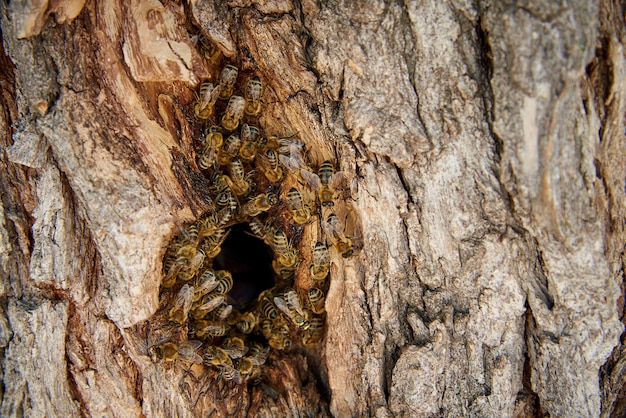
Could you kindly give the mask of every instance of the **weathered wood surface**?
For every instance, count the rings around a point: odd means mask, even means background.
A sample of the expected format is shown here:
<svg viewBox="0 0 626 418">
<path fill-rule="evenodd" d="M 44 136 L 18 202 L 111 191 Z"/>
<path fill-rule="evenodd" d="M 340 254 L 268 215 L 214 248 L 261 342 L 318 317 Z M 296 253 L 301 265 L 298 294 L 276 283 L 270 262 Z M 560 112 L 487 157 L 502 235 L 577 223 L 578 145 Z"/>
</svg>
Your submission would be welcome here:
<svg viewBox="0 0 626 418">
<path fill-rule="evenodd" d="M 217 412 L 221 415 L 300 416 L 620 416 L 626 405 L 623 331 L 626 149 L 624 134 L 624 15 L 618 3 L 490 2 L 368 2 L 258 1 L 250 2 L 68 1 L 49 3 L 21 0 L 3 6 L 2 107 L 2 204 L 0 251 L 2 309 L 0 337 L 4 386 L 0 415 L 55 416 L 187 416 Z M 199 81 L 211 75 L 186 32 L 193 25 L 202 29 L 227 57 L 268 82 L 261 125 L 279 135 L 299 134 L 306 142 L 313 164 L 336 157 L 350 184 L 344 195 L 357 214 L 364 247 L 356 257 L 333 259 L 325 341 L 318 351 L 271 357 L 267 388 L 244 388 L 215 379 L 216 372 L 197 374 L 182 367 L 152 363 L 144 348 L 154 338 L 162 255 L 173 232 L 205 211 L 207 181 L 195 169 L 191 105 Z"/>
</svg>

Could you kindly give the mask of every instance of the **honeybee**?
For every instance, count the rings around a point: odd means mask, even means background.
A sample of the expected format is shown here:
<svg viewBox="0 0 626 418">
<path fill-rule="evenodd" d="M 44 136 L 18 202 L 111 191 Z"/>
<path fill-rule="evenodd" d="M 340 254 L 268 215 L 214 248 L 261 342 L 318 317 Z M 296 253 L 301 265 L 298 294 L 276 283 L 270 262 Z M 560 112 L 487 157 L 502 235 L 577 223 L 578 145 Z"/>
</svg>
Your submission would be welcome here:
<svg viewBox="0 0 626 418">
<path fill-rule="evenodd" d="M 247 312 L 240 317 L 236 325 L 241 332 L 245 334 L 251 334 L 258 322 L 258 317 L 252 312 Z"/>
<path fill-rule="evenodd" d="M 161 284 L 161 287 L 168 288 L 173 286 L 176 282 L 177 275 L 181 268 L 180 264 L 176 263 L 176 258 L 172 255 L 167 255 L 164 260 L 163 265 L 163 269 L 164 277 Z"/>
<path fill-rule="evenodd" d="M 205 295 L 213 290 L 217 285 L 217 280 L 215 274 L 211 268 L 206 268 L 202 273 L 196 280 L 194 284 L 194 291 L 193 302 L 197 302 L 199 300 Z"/>
<path fill-rule="evenodd" d="M 187 320 L 193 299 L 194 292 L 193 287 L 186 283 L 180 290 L 177 295 L 174 301 L 173 307 L 169 310 L 169 319 L 170 323 L 178 325 L 183 325 Z"/>
<path fill-rule="evenodd" d="M 303 330 L 309 329 L 310 324 L 307 318 L 307 313 L 302 308 L 298 294 L 292 289 L 288 289 L 283 295 L 284 299 L 280 297 L 274 297 L 274 302 L 277 308 L 281 310 L 294 324 Z"/>
<path fill-rule="evenodd" d="M 197 249 L 194 255 L 189 262 L 183 269 L 183 273 L 178 276 L 182 281 L 188 281 L 192 279 L 195 275 L 204 262 L 206 255 L 201 249 Z"/>
<path fill-rule="evenodd" d="M 228 131 L 232 131 L 236 129 L 239 125 L 241 118 L 242 118 L 245 105 L 245 99 L 240 96 L 231 96 L 231 97 L 221 121 L 223 127 Z"/>
<path fill-rule="evenodd" d="M 235 83 L 238 75 L 238 71 L 237 67 L 229 64 L 224 67 L 221 72 L 219 80 L 221 89 L 219 93 L 219 98 L 224 100 L 229 98 L 232 94 Z"/>
<path fill-rule="evenodd" d="M 181 228 L 181 239 L 182 237 L 181 245 L 181 249 L 179 249 L 178 254 L 183 253 L 182 247 L 189 245 L 196 245 L 198 241 L 198 231 L 199 233 L 198 225 L 195 223 L 188 225 L 185 229 Z"/>
<path fill-rule="evenodd" d="M 199 46 L 199 51 L 203 57 L 207 60 L 214 62 L 218 59 L 221 52 L 218 47 L 213 44 L 207 37 L 200 33 L 201 34 L 191 36 L 191 40 L 194 46 Z"/>
<path fill-rule="evenodd" d="M 273 324 L 271 320 L 269 319 L 263 319 L 261 322 L 261 332 L 263 336 L 269 339 L 271 337 L 273 329 Z"/>
<path fill-rule="evenodd" d="M 257 142 L 259 135 L 259 130 L 256 126 L 252 126 L 244 123 L 241 129 L 241 137 L 242 143 L 241 148 L 239 152 L 241 159 L 247 162 L 251 162 L 254 158 L 256 154 L 257 150 Z"/>
<path fill-rule="evenodd" d="M 276 183 L 280 182 L 283 178 L 284 172 L 280 162 L 276 151 L 270 148 L 264 151 L 262 155 L 260 155 L 259 162 L 260 166 L 263 168 L 263 172 L 266 178 L 272 183 Z"/>
<path fill-rule="evenodd" d="M 270 149 L 274 150 L 277 153 L 280 148 L 280 141 L 278 137 L 274 135 L 270 135 L 272 136 L 267 136 L 262 138 L 259 142 L 259 149 L 263 152 L 264 152 Z"/>
<path fill-rule="evenodd" d="M 270 351 L 269 347 L 265 347 L 257 342 L 251 342 L 250 345 L 247 357 L 255 366 L 259 366 L 263 365 L 266 361 L 269 355 L 269 351 Z"/>
<path fill-rule="evenodd" d="M 347 258 L 354 254 L 355 246 L 352 239 L 346 237 L 343 230 L 343 226 L 335 214 L 331 213 L 328 217 L 326 222 L 322 222 L 322 227 L 326 235 L 332 240 L 335 247 L 342 257 Z"/>
<path fill-rule="evenodd" d="M 234 306 L 230 305 L 221 305 L 216 311 L 214 311 L 216 320 L 222 322 L 222 321 L 226 321 L 232 312 Z"/>
<path fill-rule="evenodd" d="M 205 147 L 209 146 L 217 149 L 221 147 L 223 143 L 223 136 L 222 131 L 220 127 L 216 125 L 212 125 L 204 130 L 204 134 L 201 138 L 201 146 Z"/>
<path fill-rule="evenodd" d="M 246 195 L 252 187 L 252 182 L 249 176 L 245 172 L 243 165 L 239 159 L 235 158 L 230 161 L 228 165 L 229 176 L 232 182 L 232 189 L 234 193 L 238 196 Z"/>
<path fill-rule="evenodd" d="M 262 212 L 268 211 L 275 203 L 275 195 L 272 193 L 261 193 L 250 200 L 240 208 L 241 214 L 245 216 L 256 216 Z"/>
<path fill-rule="evenodd" d="M 186 244 L 178 248 L 175 259 L 175 263 L 179 268 L 177 277 L 179 277 L 183 270 L 189 265 L 191 261 L 195 256 L 198 248 L 197 246 L 197 242 Z"/>
<path fill-rule="evenodd" d="M 298 136 L 294 135 L 286 138 L 281 138 L 278 140 L 279 144 L 279 149 L 278 149 L 281 154 L 289 155 L 295 152 L 301 155 L 301 151 L 304 150 L 305 143 Z"/>
<path fill-rule="evenodd" d="M 272 332 L 276 334 L 285 335 L 289 335 L 290 331 L 289 330 L 289 324 L 286 319 L 284 315 L 279 315 L 273 320 L 272 321 Z"/>
<path fill-rule="evenodd" d="M 223 192 L 228 189 L 229 189 L 230 185 L 227 180 L 224 179 L 225 175 L 220 171 L 216 170 L 211 175 L 209 179 L 210 187 L 209 185 L 209 190 L 212 195 L 216 195 Z"/>
<path fill-rule="evenodd" d="M 233 279 L 231 273 L 226 270 L 219 270 L 215 272 L 217 280 L 217 285 L 214 290 L 220 294 L 225 294 L 229 292 L 232 288 L 233 284 Z"/>
<path fill-rule="evenodd" d="M 310 321 L 310 328 L 303 332 L 302 342 L 305 347 L 309 348 L 313 347 L 318 344 L 321 340 L 323 336 L 323 322 L 322 318 L 317 317 L 313 317 Z"/>
<path fill-rule="evenodd" d="M 203 238 L 210 236 L 217 232 L 218 228 L 218 222 L 217 215 L 215 211 L 211 211 L 203 217 L 198 220 L 199 236 Z M 207 254 L 208 259 L 213 257 Z"/>
<path fill-rule="evenodd" d="M 204 364 L 211 365 L 219 369 L 222 377 L 226 380 L 235 380 L 239 385 L 241 382 L 241 378 L 239 373 L 235 368 L 231 359 L 223 349 L 213 346 L 207 346 L 204 350 Z"/>
<path fill-rule="evenodd" d="M 245 346 L 244 342 L 241 338 L 237 337 L 232 337 L 224 340 L 221 346 L 222 350 L 228 354 L 231 359 L 237 359 L 242 357 L 248 352 L 249 348 Z"/>
<path fill-rule="evenodd" d="M 293 278 L 294 273 L 297 266 L 297 262 L 294 266 L 284 266 L 275 258 L 272 262 L 272 267 L 274 271 L 279 277 L 282 280 L 287 281 Z"/>
<path fill-rule="evenodd" d="M 299 182 L 303 184 L 307 184 L 307 182 L 300 173 L 301 170 L 304 170 L 308 172 L 311 170 L 307 165 L 304 160 L 304 158 L 301 154 L 301 149 L 293 144 L 289 146 L 281 146 L 279 155 L 279 159 L 282 164 L 291 172 L 296 175 Z"/>
<path fill-rule="evenodd" d="M 289 284 L 287 283 L 293 282 L 297 265 L 289 267 L 282 266 L 277 260 L 273 260 L 272 265 L 274 271 L 278 276 L 277 280 L 278 278 L 285 284 Z"/>
<path fill-rule="evenodd" d="M 213 365 L 225 363 L 229 363 L 232 364 L 232 361 L 226 352 L 222 349 L 213 345 L 209 345 L 204 348 L 203 352 L 203 356 L 204 362 L 208 365 Z"/>
<path fill-rule="evenodd" d="M 199 320 L 205 318 L 207 314 L 221 306 L 225 301 L 225 297 L 222 295 L 214 294 L 210 294 L 203 298 L 199 306 L 192 306 L 191 315 L 195 320 Z"/>
<path fill-rule="evenodd" d="M 202 169 L 207 170 L 215 165 L 219 151 L 223 143 L 223 136 L 218 126 L 212 126 L 204 137 L 203 144 L 203 148 L 200 154 L 200 157 L 198 161 L 198 166 Z"/>
<path fill-rule="evenodd" d="M 308 299 L 311 311 L 316 314 L 322 314 L 325 310 L 324 305 L 325 299 L 325 295 L 323 291 L 319 288 L 311 287 L 308 294 Z"/>
<path fill-rule="evenodd" d="M 302 194 L 295 188 L 291 188 L 287 195 L 287 208 L 291 214 L 294 221 L 299 224 L 307 224 L 311 219 L 312 213 L 311 206 L 307 203 L 305 203 Z"/>
<path fill-rule="evenodd" d="M 217 337 L 224 336 L 229 329 L 229 325 L 222 322 L 211 321 L 202 319 L 194 321 L 193 326 L 193 333 L 195 337 L 200 338 Z"/>
<path fill-rule="evenodd" d="M 218 156 L 217 160 L 220 165 L 227 165 L 238 153 L 241 146 L 241 141 L 240 137 L 238 133 L 232 133 L 226 140 Z"/>
<path fill-rule="evenodd" d="M 310 274 L 312 279 L 318 281 L 323 281 L 327 276 L 329 272 L 330 266 L 330 257 L 327 246 L 321 242 L 317 242 L 313 250 L 312 255 L 312 263 L 309 268 Z"/>
<path fill-rule="evenodd" d="M 226 207 L 220 210 L 218 214 L 218 226 L 223 227 L 227 225 L 232 219 L 236 213 L 237 203 L 232 193 L 230 191 L 225 193 Z"/>
<path fill-rule="evenodd" d="M 274 229 L 271 225 L 262 221 L 257 217 L 251 217 L 248 222 L 252 235 L 263 240 L 266 244 L 271 246 L 273 241 Z"/>
<path fill-rule="evenodd" d="M 340 184 L 343 179 L 343 172 L 336 172 L 331 162 L 330 161 L 326 161 L 321 164 L 317 175 L 316 175 L 306 170 L 299 171 L 301 175 L 316 192 L 317 190 L 320 200 L 322 206 L 334 206 L 334 198 L 336 194 L 335 190 Z"/>
<path fill-rule="evenodd" d="M 273 348 L 277 350 L 288 350 L 291 346 L 291 341 L 288 335 L 277 334 L 275 335 L 271 335 L 268 340 L 269 345 Z"/>
<path fill-rule="evenodd" d="M 245 98 L 246 102 L 244 111 L 247 115 L 251 116 L 255 116 L 259 114 L 261 110 L 261 98 L 263 91 L 263 85 L 260 78 L 256 76 L 249 80 L 245 90 Z"/>
<path fill-rule="evenodd" d="M 251 231 L 251 235 L 261 239 L 265 236 L 265 231 L 266 225 L 262 220 L 255 216 L 252 216 L 249 221 L 248 223 Z"/>
<path fill-rule="evenodd" d="M 259 149 L 264 152 L 269 149 L 271 149 L 282 154 L 289 156 L 297 153 L 299 156 L 304 148 L 304 142 L 294 135 L 294 136 L 284 138 L 280 138 L 275 135 L 271 135 L 262 138 L 259 142 Z"/>
<path fill-rule="evenodd" d="M 262 315 L 267 319 L 272 320 L 276 318 L 278 314 L 275 306 L 272 302 L 271 295 L 267 291 L 260 294 L 259 297 L 259 307 Z"/>
<path fill-rule="evenodd" d="M 235 381 L 235 383 L 240 384 L 242 383 L 241 376 L 239 372 L 236 368 L 226 365 L 218 366 L 219 367 L 221 372 L 220 375 L 224 380 L 229 381 Z"/>
<path fill-rule="evenodd" d="M 200 94 L 194 107 L 194 113 L 197 119 L 208 119 L 214 111 L 214 106 L 220 94 L 220 90 L 221 88 L 219 84 L 216 86 L 209 82 L 203 82 L 200 89 Z"/>
<path fill-rule="evenodd" d="M 216 197 L 215 201 L 216 205 L 220 208 L 226 207 L 232 205 L 231 198 L 233 198 L 233 193 L 230 186 L 233 183 L 227 175 L 220 175 L 219 182 L 224 186 L 220 190 Z M 219 215 L 217 215 L 218 220 L 217 225 L 219 225 Z M 235 200 L 235 207 L 237 203 Z"/>
<path fill-rule="evenodd" d="M 202 363 L 203 361 L 202 357 L 197 354 L 197 351 L 203 343 L 201 341 L 193 340 L 185 341 L 177 343 L 170 341 L 155 345 L 149 348 L 153 360 L 157 359 L 163 361 L 170 361 L 179 360 L 188 363 Z"/>
<path fill-rule="evenodd" d="M 237 369 L 240 374 L 241 378 L 245 381 L 256 379 L 260 377 L 261 372 L 260 367 L 256 365 L 248 358 L 244 357 L 238 362 Z"/>
<path fill-rule="evenodd" d="M 221 251 L 221 246 L 230 233 L 230 230 L 226 231 L 226 230 L 222 228 L 214 231 L 212 235 L 206 237 L 202 242 L 199 248 L 206 253 L 207 258 L 212 259 L 216 257 Z"/>
<path fill-rule="evenodd" d="M 297 250 L 293 248 L 286 235 L 285 232 L 280 229 L 276 229 L 273 235 L 272 244 L 276 257 L 275 261 L 277 265 L 288 268 L 296 266 L 299 260 Z"/>
</svg>

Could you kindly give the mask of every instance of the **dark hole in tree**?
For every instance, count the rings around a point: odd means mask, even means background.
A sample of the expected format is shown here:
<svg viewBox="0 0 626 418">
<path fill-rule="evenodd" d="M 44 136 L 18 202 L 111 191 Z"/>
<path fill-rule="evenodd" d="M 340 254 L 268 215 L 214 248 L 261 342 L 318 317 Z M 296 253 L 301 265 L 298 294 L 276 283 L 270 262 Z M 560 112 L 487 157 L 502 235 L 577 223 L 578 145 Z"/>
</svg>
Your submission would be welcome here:
<svg viewBox="0 0 626 418">
<path fill-rule="evenodd" d="M 229 270 L 233 278 L 233 287 L 229 294 L 229 303 L 239 310 L 244 310 L 255 300 L 261 292 L 274 286 L 272 263 L 273 254 L 270 248 L 261 240 L 253 236 L 247 223 L 240 223 L 231 227 L 229 235 L 221 246 L 221 251 L 214 261 L 214 269 Z"/>
</svg>

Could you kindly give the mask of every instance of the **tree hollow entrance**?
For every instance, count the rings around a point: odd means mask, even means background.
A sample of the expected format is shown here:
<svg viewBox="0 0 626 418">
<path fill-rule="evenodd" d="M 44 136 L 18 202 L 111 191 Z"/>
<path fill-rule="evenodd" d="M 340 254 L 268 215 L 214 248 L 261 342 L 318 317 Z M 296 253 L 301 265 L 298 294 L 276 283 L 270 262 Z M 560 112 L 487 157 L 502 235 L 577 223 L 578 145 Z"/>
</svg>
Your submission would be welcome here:
<svg viewBox="0 0 626 418">
<path fill-rule="evenodd" d="M 214 259 L 214 268 L 229 271 L 233 278 L 233 289 L 228 293 L 229 303 L 239 310 L 245 310 L 255 300 L 261 292 L 274 286 L 274 281 L 272 265 L 273 254 L 270 248 L 261 240 L 252 235 L 248 223 L 240 223 L 231 227 L 228 236 L 222 245 L 220 254 Z"/>
</svg>

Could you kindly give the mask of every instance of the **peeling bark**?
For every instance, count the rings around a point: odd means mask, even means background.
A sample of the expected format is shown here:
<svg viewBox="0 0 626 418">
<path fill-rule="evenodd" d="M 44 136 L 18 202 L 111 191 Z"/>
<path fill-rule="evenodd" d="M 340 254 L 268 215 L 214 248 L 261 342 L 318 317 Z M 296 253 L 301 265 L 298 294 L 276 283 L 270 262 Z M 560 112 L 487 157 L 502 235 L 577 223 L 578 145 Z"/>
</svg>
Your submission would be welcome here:
<svg viewBox="0 0 626 418">
<path fill-rule="evenodd" d="M 21 1 L 3 5 L 2 27 L 3 51 L 0 55 L 2 200 L 0 215 L 0 345 L 3 382 L 0 410 L 3 416 L 216 416 L 622 416 L 626 405 L 624 331 L 624 274 L 626 147 L 624 133 L 624 11 L 618 2 L 431 2 L 195 1 Z M 194 146 L 200 131 L 192 109 L 200 81 L 214 81 L 222 64 L 231 63 L 266 82 L 260 127 L 283 138 L 296 134 L 305 141 L 310 165 L 335 160 L 347 179 L 335 211 L 342 216 L 354 214 L 353 233 L 362 238 L 362 251 L 349 259 L 333 254 L 327 302 L 325 340 L 316 349 L 271 353 L 260 385 L 239 385 L 219 379 L 213 368 L 152 361 L 146 349 L 167 334 L 167 315 L 159 298 L 163 255 L 172 236 L 210 209 L 208 179 L 197 169 Z M 215 61 L 204 57 L 192 37 L 201 33 L 220 50 Z M 298 243 L 304 254 L 320 237 L 321 232 L 309 224 Z M 296 282 L 305 282 L 309 260 L 298 268 Z"/>
</svg>

